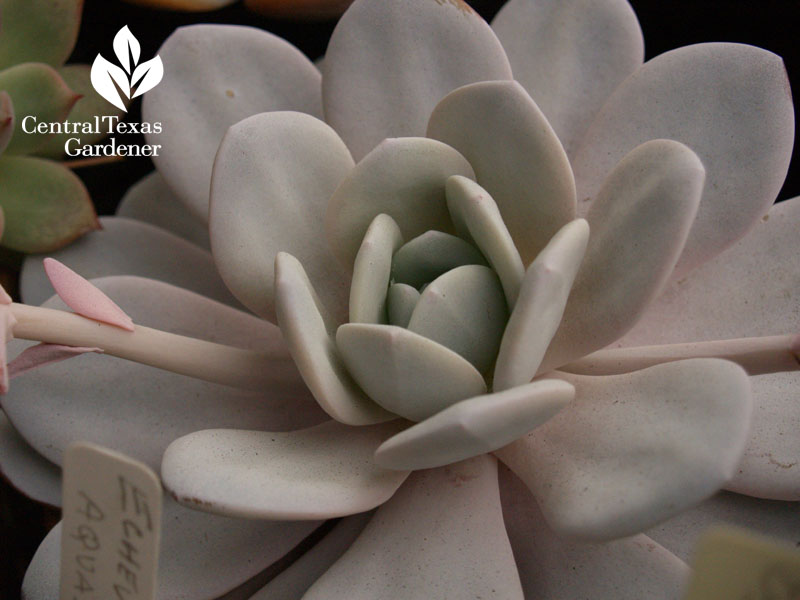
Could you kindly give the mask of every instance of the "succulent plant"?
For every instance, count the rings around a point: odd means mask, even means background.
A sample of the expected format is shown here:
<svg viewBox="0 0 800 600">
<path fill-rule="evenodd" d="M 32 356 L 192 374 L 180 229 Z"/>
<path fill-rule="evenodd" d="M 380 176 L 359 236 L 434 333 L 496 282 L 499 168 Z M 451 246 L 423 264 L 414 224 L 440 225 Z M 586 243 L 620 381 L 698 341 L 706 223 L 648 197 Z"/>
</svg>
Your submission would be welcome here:
<svg viewBox="0 0 800 600">
<path fill-rule="evenodd" d="M 796 542 L 796 501 L 800 499 L 797 390 L 800 386 L 798 198 L 773 206 L 792 152 L 794 112 L 781 59 L 768 51 L 737 44 L 702 44 L 674 50 L 643 64 L 641 31 L 625 0 L 510 0 L 490 27 L 459 0 L 355 0 L 334 31 L 321 73 L 298 51 L 270 34 L 247 27 L 201 25 L 178 29 L 158 51 L 168 76 L 144 98 L 143 118 L 164 125 L 147 140 L 162 145 L 155 172 L 134 187 L 104 229 L 55 254 L 56 260 L 28 259 L 22 277 L 23 304 L 2 303 L 10 354 L 11 389 L 3 397 L 3 471 L 18 487 L 39 500 L 58 503 L 58 465 L 67 443 L 83 438 L 127 453 L 157 468 L 172 497 L 165 509 L 160 598 L 217 598 L 229 592 L 251 598 L 677 598 L 685 583 L 690 545 L 707 524 L 724 519 Z M 44 541 L 25 578 L 26 599 L 55 597 L 59 526 Z M 287 554 L 291 565 L 256 593 L 257 574 Z"/>
<path fill-rule="evenodd" d="M 81 19 L 82 0 L 3 0 L 0 4 L 2 27 L 0 39 L 0 206 L 6 215 L 6 229 L 1 245 L 20 252 L 50 252 L 99 227 L 94 208 L 86 188 L 78 177 L 60 161 L 64 154 L 64 144 L 69 135 L 36 130 L 37 124 L 90 121 L 96 116 L 119 116 L 123 113 L 111 106 L 95 93 L 90 83 L 88 65 L 64 65 L 75 44 Z M 83 143 L 96 143 L 103 135 L 81 135 Z M 30 121 L 23 131 L 23 122 L 30 117 Z"/>
</svg>

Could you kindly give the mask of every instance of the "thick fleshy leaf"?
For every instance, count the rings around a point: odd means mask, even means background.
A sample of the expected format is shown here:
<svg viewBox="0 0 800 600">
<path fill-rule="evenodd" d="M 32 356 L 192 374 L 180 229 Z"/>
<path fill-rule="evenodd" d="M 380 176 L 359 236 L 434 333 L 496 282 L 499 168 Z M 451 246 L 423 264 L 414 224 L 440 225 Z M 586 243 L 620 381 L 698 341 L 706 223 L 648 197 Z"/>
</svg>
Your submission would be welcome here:
<svg viewBox="0 0 800 600">
<path fill-rule="evenodd" d="M 79 347 L 45 343 L 41 343 L 36 345 L 28 347 L 12 361 L 8 363 L 7 368 L 9 378 L 17 377 L 28 371 L 50 364 L 73 358 L 82 354 L 90 352 L 94 352 L 103 353 L 102 349 L 95 347 Z"/>
<path fill-rule="evenodd" d="M 797 548 L 800 543 L 800 529 L 798 525 L 798 504 L 793 502 L 768 501 L 728 492 L 721 492 L 698 505 L 649 530 L 647 534 L 684 560 L 689 560 L 698 537 L 713 525 L 727 524 L 748 529 L 755 533 L 781 539 Z"/>
<path fill-rule="evenodd" d="M 128 189 L 116 211 L 117 216 L 143 221 L 167 230 L 205 249 L 210 251 L 210 243 L 207 225 L 187 209 L 168 188 L 163 178 L 157 171 L 154 171 Z"/>
<path fill-rule="evenodd" d="M 535 376 L 547 349 L 561 321 L 573 282 L 583 259 L 590 233 L 586 220 L 576 219 L 563 227 L 551 240 L 528 268 L 521 286 L 518 299 L 504 332 L 495 368 L 493 384 L 494 390 L 505 390 L 528 382 Z"/>
<path fill-rule="evenodd" d="M 236 307 L 241 306 L 230 294 L 217 274 L 210 254 L 188 242 L 162 229 L 142 222 L 120 217 L 100 217 L 102 229 L 51 255 L 88 279 L 113 275 L 134 275 L 164 281 Z M 45 274 L 41 256 L 33 256 L 26 259 L 21 276 L 21 294 L 24 301 L 30 304 L 41 303 L 52 295 L 52 288 Z"/>
<path fill-rule="evenodd" d="M 3 156 L 0 160 L 0 181 L 4 182 L 0 195 L 0 204 L 3 208 L 5 220 L 2 245 L 21 252 L 53 252 L 88 232 L 99 228 L 98 220 L 88 192 L 82 182 L 73 172 L 57 163 L 47 160 L 29 157 Z"/>
<path fill-rule="evenodd" d="M 162 478 L 165 485 L 179 502 L 203 511 L 254 519 L 314 519 L 339 517 L 369 510 L 385 502 L 407 478 L 408 472 L 383 469 L 372 462 L 372 455 L 381 442 L 398 431 L 400 426 L 398 422 L 353 428 L 332 420 L 307 429 L 285 432 L 214 429 L 199 431 L 176 440 L 166 450 L 162 464 Z"/>
<path fill-rule="evenodd" d="M 396 252 L 392 262 L 392 281 L 409 285 L 415 288 L 420 288 L 451 270 L 464 265 L 487 265 L 486 260 L 473 245 L 454 235 L 434 230 L 429 230 L 406 243 Z"/>
<path fill-rule="evenodd" d="M 390 285 L 387 296 L 387 308 L 389 323 L 403 328 L 407 327 L 414 309 L 420 297 L 420 293 L 417 289 L 406 284 L 398 283 Z"/>
<path fill-rule="evenodd" d="M 156 600 L 215 600 L 287 554 L 320 524 L 316 521 L 295 522 L 253 521 L 227 518 L 184 508 L 166 497 L 164 501 L 156 596 Z M 42 542 L 27 571 L 23 583 L 23 597 L 27 600 L 51 600 L 58 597 L 59 573 L 59 555 L 62 527 L 60 522 Z"/>
<path fill-rule="evenodd" d="M 800 386 L 800 373 L 793 372 L 758 376 L 752 378 L 754 409 L 750 440 L 734 478 L 724 487 L 737 492 L 763 498 L 800 501 L 800 436 L 796 435 L 800 427 L 800 404 L 797 399 Z"/>
<path fill-rule="evenodd" d="M 520 255 L 503 221 L 497 206 L 489 194 L 476 183 L 466 178 L 457 175 L 449 178 L 446 184 L 447 205 L 456 230 L 461 237 L 474 243 L 481 251 L 499 277 L 510 309 L 513 309 L 525 271 Z"/>
<path fill-rule="evenodd" d="M 65 120 L 70 123 L 94 122 L 94 117 L 121 117 L 124 112 L 108 102 L 96 92 L 90 81 L 90 66 L 83 64 L 71 64 L 58 69 L 59 74 L 69 88 L 82 96 L 75 104 Z M 82 131 L 77 135 L 73 133 L 54 134 L 37 150 L 37 154 L 54 158 L 58 158 L 64 155 L 66 142 L 71 138 L 79 137 L 80 145 L 89 144 L 94 144 L 106 136 L 106 124 L 102 125 L 97 133 L 86 133 Z M 73 150 L 78 147 L 74 141 L 71 146 Z"/>
<path fill-rule="evenodd" d="M 389 420 L 395 417 L 370 400 L 352 379 L 345 368 L 333 337 L 337 326 L 320 300 L 299 261 L 287 253 L 278 253 L 275 265 L 275 289 L 276 309 L 281 330 L 297 367 L 307 386 L 325 412 L 337 421 L 352 425 L 365 425 Z"/>
<path fill-rule="evenodd" d="M 83 0 L 4 0 L 2 7 L 2 36 L 0 36 L 0 69 L 20 63 L 29 62 L 41 62 L 56 66 L 63 64 L 71 53 L 78 35 L 83 5 Z"/>
<path fill-rule="evenodd" d="M 344 518 L 320 541 L 254 595 L 248 600 L 300 600 L 309 587 L 327 571 L 330 566 L 338 560 L 357 538 L 374 514 L 366 512 Z"/>
<path fill-rule="evenodd" d="M 5 151 L 9 154 L 28 154 L 42 146 L 48 140 L 48 133 L 35 132 L 37 124 L 64 121 L 81 95 L 72 90 L 52 67 L 39 63 L 25 63 L 0 71 L 0 89 L 6 91 L 12 99 L 16 118 L 13 135 Z M 6 30 L 5 19 L 3 25 L 4 37 Z"/>
<path fill-rule="evenodd" d="M 570 156 L 596 114 L 619 84 L 642 64 L 644 56 L 642 33 L 635 15 L 627 0 L 509 0 L 491 23 L 504 46 L 514 73 L 514 79 L 520 82 L 546 116 Z"/>
<path fill-rule="evenodd" d="M 795 198 L 775 205 L 748 235 L 729 249 L 682 279 L 674 280 L 648 309 L 640 322 L 619 344 L 631 346 L 784 334 L 800 331 L 800 312 L 797 307 L 800 294 L 800 235 L 800 198 Z M 753 377 L 754 412 L 750 443 L 730 488 L 741 492 L 774 499 L 800 499 L 800 441 L 794 433 L 800 421 L 800 409 L 796 397 L 800 376 L 796 373 L 781 373 Z"/>
<path fill-rule="evenodd" d="M 571 292 L 561 324 L 544 358 L 539 372 L 543 373 L 609 344 L 630 330 L 669 279 L 696 215 L 704 180 L 703 165 L 689 148 L 671 140 L 651 140 L 631 151 L 615 168 L 606 180 L 587 216 L 591 231 L 588 247 Z"/>
<path fill-rule="evenodd" d="M 0 91 L 0 156 L 4 152 L 8 145 L 14 132 L 15 122 L 15 118 L 12 99 L 6 91 Z"/>
<path fill-rule="evenodd" d="M 408 330 L 432 340 L 452 350 L 467 360 L 482 373 L 488 373 L 494 364 L 508 317 L 506 300 L 498 276 L 486 266 L 472 264 L 458 267 L 438 277 L 424 289 L 415 307 L 408 325 Z"/>
<path fill-rule="evenodd" d="M 464 400 L 401 432 L 386 441 L 376 450 L 375 461 L 381 466 L 394 469 L 424 469 L 442 466 L 496 450 L 512 442 L 547 421 L 575 397 L 574 386 L 560 380 L 539 380 L 534 382 L 508 390 Z"/>
<path fill-rule="evenodd" d="M 525 265 L 529 264 L 559 228 L 574 218 L 576 207 L 575 184 L 568 159 L 556 135 L 542 113 L 521 85 L 514 81 L 488 81 L 462 87 L 449 94 L 435 108 L 428 123 L 427 136 L 447 143 L 463 154 L 473 167 L 479 183 L 495 201 Z"/>
<path fill-rule="evenodd" d="M 660 365 L 632 373 L 607 377 L 564 376 L 576 389 L 576 399 L 554 417 L 528 435 L 496 453 L 530 487 L 551 527 L 559 534 L 591 540 L 604 540 L 632 535 L 666 519 L 710 496 L 732 477 L 747 441 L 751 410 L 749 382 L 745 372 L 736 364 L 715 359 L 695 359 Z"/>
<path fill-rule="evenodd" d="M 375 218 L 368 229 L 355 260 L 350 291 L 349 310 L 349 322 L 386 323 L 388 319 L 386 303 L 392 268 L 392 257 L 403 243 L 402 235 L 395 221 L 387 215 L 381 214 Z"/>
<path fill-rule="evenodd" d="M 707 172 L 700 209 L 678 266 L 678 272 L 685 272 L 712 257 L 744 235 L 768 209 L 782 185 L 788 168 L 794 138 L 794 112 L 786 72 L 780 57 L 762 49 L 740 44 L 710 43 L 685 47 L 662 54 L 647 63 L 622 84 L 610 98 L 587 133 L 574 161 L 579 199 L 595 198 L 604 179 L 618 161 L 637 145 L 654 138 L 668 138 L 682 142 L 697 153 Z"/>
<path fill-rule="evenodd" d="M 800 295 L 800 235 L 800 196 L 774 205 L 749 234 L 729 249 L 684 278 L 672 281 L 649 307 L 640 322 L 616 346 L 634 346 L 788 334 L 800 331 L 800 313 L 797 302 Z"/>
<path fill-rule="evenodd" d="M 331 195 L 353 166 L 352 158 L 343 143 L 331 128 L 314 117 L 298 112 L 270 112 L 249 117 L 229 129 L 222 141 L 214 163 L 209 218 L 214 259 L 225 282 L 239 300 L 256 313 L 274 322 L 274 261 L 278 252 L 289 252 L 300 260 L 324 303 L 336 318 L 343 320 L 347 312 L 349 278 L 332 257 L 323 232 L 326 205 Z"/>
<path fill-rule="evenodd" d="M 208 217 L 209 184 L 215 155 L 226 129 L 245 118 L 260 112 L 294 110 L 321 116 L 320 74 L 310 61 L 292 45 L 280 38 L 260 29 L 230 25 L 195 25 L 178 28 L 157 51 L 168 74 L 159 85 L 144 96 L 142 109 L 143 121 L 162 123 L 162 132 L 145 135 L 149 143 L 163 145 L 154 162 L 171 188 L 195 215 L 205 221 Z"/>
<path fill-rule="evenodd" d="M 510 600 L 523 600 L 522 590 L 503 521 L 497 479 L 497 462 L 488 455 L 442 468 L 414 473 L 391 500 L 381 507 L 351 548 L 306 593 L 303 600 L 333 600 L 359 598 L 378 600 L 405 600 L 459 598 L 502 598 Z"/>
<path fill-rule="evenodd" d="M 358 161 L 385 138 L 424 135 L 428 117 L 438 101 L 453 89 L 475 81 L 511 79 L 511 70 L 502 47 L 488 24 L 462 0 L 411 0 L 401 3 L 391 0 L 356 0 L 339 22 L 327 47 L 323 83 L 323 100 L 326 119 L 341 135 Z"/>
<path fill-rule="evenodd" d="M 163 451 L 172 440 L 196 430 L 212 427 L 232 427 L 286 430 L 313 425 L 325 419 L 298 374 L 291 389 L 282 391 L 268 390 L 257 393 L 210 383 L 105 355 L 86 354 L 48 366 L 15 378 L 8 394 L 2 397 L 3 408 L 16 427 L 34 448 L 50 460 L 60 464 L 63 449 L 74 440 L 86 440 L 118 450 L 158 468 Z M 127 311 L 139 324 L 215 342 L 274 353 L 277 368 L 291 373 L 292 364 L 277 328 L 250 315 L 165 283 L 133 277 L 109 277 L 92 282 Z M 63 309 L 67 306 L 54 297 L 44 306 Z M 25 344 L 17 340 L 10 347 L 10 357 Z"/>
<path fill-rule="evenodd" d="M 541 600 L 562 600 L 568 598 L 586 600 L 641 600 L 645 598 L 656 600 L 673 600 L 680 598 L 690 571 L 685 563 L 655 541 L 643 535 L 597 544 L 564 539 L 555 534 L 546 523 L 534 499 L 523 483 L 505 468 L 500 470 L 500 486 L 504 517 L 526 598 Z"/>
<path fill-rule="evenodd" d="M 57 507 L 61 505 L 61 486 L 60 469 L 40 455 L 29 445 L 25 441 L 13 427 L 4 412 L 0 411 L 0 473 L 16 488 L 31 499 Z"/>
<path fill-rule="evenodd" d="M 351 269 L 360 244 L 372 219 L 383 212 L 396 220 L 405 239 L 412 239 L 429 230 L 449 232 L 452 228 L 445 201 L 445 181 L 451 174 L 474 178 L 473 170 L 463 156 L 445 144 L 424 138 L 398 138 L 385 140 L 357 164 L 330 199 L 326 216 L 326 232 L 333 251 L 342 264 Z"/>
<path fill-rule="evenodd" d="M 132 319 L 104 293 L 91 283 L 55 259 L 48 257 L 43 260 L 44 269 L 54 289 L 61 299 L 75 312 L 86 317 L 119 327 L 128 331 L 133 331 L 134 327 Z"/>
<path fill-rule="evenodd" d="M 420 335 L 396 326 L 368 324 L 345 324 L 338 328 L 336 335 L 337 346 L 352 377 L 375 402 L 393 413 L 414 421 L 420 421 L 459 401 L 486 392 L 486 384 L 480 373 L 466 360 L 448 348 Z"/>
</svg>

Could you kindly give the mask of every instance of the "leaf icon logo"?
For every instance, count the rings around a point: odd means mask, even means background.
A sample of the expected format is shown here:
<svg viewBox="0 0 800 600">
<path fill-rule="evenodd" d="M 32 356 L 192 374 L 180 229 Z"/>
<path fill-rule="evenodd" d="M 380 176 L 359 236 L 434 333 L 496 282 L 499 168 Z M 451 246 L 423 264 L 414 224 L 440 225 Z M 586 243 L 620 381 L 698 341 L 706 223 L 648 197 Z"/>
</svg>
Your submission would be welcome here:
<svg viewBox="0 0 800 600">
<path fill-rule="evenodd" d="M 92 85 L 101 96 L 119 109 L 128 112 L 123 98 L 132 99 L 142 95 L 156 86 L 161 80 L 163 76 L 163 64 L 159 56 L 147 61 L 139 63 L 141 51 L 140 44 L 126 25 L 115 34 L 113 42 L 113 48 L 120 66 L 115 65 L 98 54 L 92 66 L 90 77 Z"/>
</svg>

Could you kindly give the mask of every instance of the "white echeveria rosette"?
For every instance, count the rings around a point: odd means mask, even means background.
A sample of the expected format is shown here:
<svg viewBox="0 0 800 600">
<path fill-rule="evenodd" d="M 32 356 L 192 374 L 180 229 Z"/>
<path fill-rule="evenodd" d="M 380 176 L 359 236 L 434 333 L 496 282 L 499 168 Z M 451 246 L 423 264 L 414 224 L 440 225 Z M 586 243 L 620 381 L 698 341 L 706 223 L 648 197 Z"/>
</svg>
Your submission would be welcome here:
<svg viewBox="0 0 800 600">
<path fill-rule="evenodd" d="M 192 511 L 195 528 L 211 532 L 204 544 L 173 527 L 174 552 L 163 553 L 164 597 L 214 598 L 245 581 L 298 542 L 281 527 L 264 532 L 259 548 L 280 547 L 269 555 L 236 537 L 252 532 L 246 524 L 229 533 L 214 520 L 232 516 L 279 519 L 299 537 L 308 521 L 378 509 L 373 518 L 348 517 L 256 597 L 307 598 L 352 598 L 354 589 L 388 598 L 495 593 L 502 597 L 677 597 L 686 573 L 686 539 L 719 517 L 779 535 L 791 535 L 790 510 L 760 511 L 756 501 L 734 493 L 719 496 L 662 523 L 724 487 L 762 498 L 800 500 L 796 439 L 798 373 L 796 338 L 800 281 L 796 258 L 800 202 L 795 199 L 770 208 L 786 172 L 792 143 L 793 111 L 781 59 L 766 51 L 736 44 L 699 44 L 667 53 L 643 65 L 639 26 L 627 2 L 509 2 L 490 28 L 462 2 L 357 0 L 343 18 L 331 39 L 322 77 L 298 52 L 268 33 L 230 26 L 189 26 L 172 35 L 158 54 L 181 68 L 145 97 L 145 118 L 164 122 L 159 172 L 131 192 L 122 214 L 164 226 L 183 213 L 179 234 L 201 241 L 198 222 L 208 218 L 214 259 L 222 279 L 241 303 L 283 329 L 196 293 L 234 305 L 203 249 L 155 227 L 120 217 L 57 257 L 95 281 L 138 323 L 217 343 L 222 357 L 238 346 L 260 371 L 249 379 L 218 361 L 180 365 L 182 375 L 91 353 L 17 378 L 1 401 L 13 427 L 19 463 L 57 463 L 70 440 L 88 438 L 160 466 L 165 484 L 179 500 L 222 517 Z M 28 598 L 47 598 L 57 530 L 45 541 L 25 580 Z M 49 295 L 40 265 L 29 260 L 22 281 L 25 301 L 41 302 Z M 238 565 L 203 571 L 204 551 L 223 540 Z M 24 490 L 49 475 L 17 468 L 15 483 Z M 171 208 L 166 214 L 139 208 L 155 190 Z M 453 255 L 463 261 L 428 280 L 430 265 Z"/>
</svg>

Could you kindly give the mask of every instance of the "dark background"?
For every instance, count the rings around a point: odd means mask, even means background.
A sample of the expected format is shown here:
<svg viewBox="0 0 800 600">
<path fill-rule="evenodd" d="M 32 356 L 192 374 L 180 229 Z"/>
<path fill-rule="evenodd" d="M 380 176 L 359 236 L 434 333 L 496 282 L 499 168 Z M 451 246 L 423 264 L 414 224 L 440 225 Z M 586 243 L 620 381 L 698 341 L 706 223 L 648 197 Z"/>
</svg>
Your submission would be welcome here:
<svg viewBox="0 0 800 600">
<path fill-rule="evenodd" d="M 675 47 L 706 41 L 727 41 L 753 44 L 777 53 L 784 58 L 793 89 L 800 90 L 800 45 L 796 42 L 800 25 L 800 0 L 629 0 L 638 16 L 644 33 L 646 54 L 648 59 Z M 85 0 L 83 24 L 76 48 L 70 62 L 91 63 L 98 52 L 109 49 L 114 33 L 126 23 L 142 44 L 142 57 L 154 56 L 163 41 L 177 27 L 185 24 L 207 22 L 246 24 L 266 29 L 290 41 L 314 59 L 323 54 L 335 21 L 305 22 L 269 19 L 252 13 L 237 5 L 216 12 L 191 14 L 152 10 L 124 3 L 120 0 Z M 29 502 L 4 482 L 0 480 L 0 600 L 18 599 L 21 577 L 40 540 L 59 517 L 57 511 Z M 121 162 L 77 170 L 89 188 L 100 214 L 112 213 L 125 190 L 153 168 L 148 158 L 131 158 Z M 786 199 L 800 194 L 800 166 L 795 152 L 788 177 L 778 199 Z M 467 0 L 487 20 L 491 19 L 503 4 L 503 0 Z M 136 123 L 141 119 L 138 100 L 129 112 L 129 120 Z"/>
</svg>

